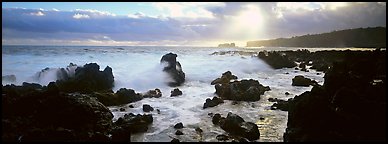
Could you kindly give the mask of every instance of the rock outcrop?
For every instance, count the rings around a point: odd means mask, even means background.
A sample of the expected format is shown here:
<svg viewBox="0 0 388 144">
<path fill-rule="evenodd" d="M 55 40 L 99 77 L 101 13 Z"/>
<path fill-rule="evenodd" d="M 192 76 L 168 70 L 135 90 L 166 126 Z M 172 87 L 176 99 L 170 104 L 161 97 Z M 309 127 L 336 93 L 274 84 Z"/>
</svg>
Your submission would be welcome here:
<svg viewBox="0 0 388 144">
<path fill-rule="evenodd" d="M 156 88 L 155 90 L 150 90 L 143 94 L 142 93 L 143 98 L 160 98 L 162 95 L 162 91 L 161 93 L 160 89 Z"/>
<path fill-rule="evenodd" d="M 165 54 L 161 59 L 160 63 L 166 63 L 166 65 L 163 69 L 163 71 L 168 73 L 169 75 L 173 80 L 173 82 L 168 82 L 168 85 L 172 87 L 180 86 L 185 80 L 185 74 L 182 70 L 181 64 L 176 60 L 177 54 L 171 53 L 167 53 L 169 54 Z"/>
<path fill-rule="evenodd" d="M 286 68 L 291 68 L 297 66 L 297 65 L 294 61 L 290 59 L 286 53 L 274 51 L 266 52 L 268 51 L 261 51 L 263 52 L 259 52 L 258 57 L 264 61 L 273 68 L 275 69 Z"/>
<path fill-rule="evenodd" d="M 90 64 L 86 64 L 82 67 L 77 67 L 75 70 L 74 76 L 72 76 L 65 78 L 57 80 L 57 84 L 60 90 L 66 92 L 76 92 L 89 93 L 101 91 L 109 91 L 113 88 L 114 78 L 112 71 L 112 70 L 113 69 L 108 66 L 102 71 L 99 70 L 99 65 L 95 63 L 88 63 Z M 65 74 L 62 75 L 65 76 Z"/>
<path fill-rule="evenodd" d="M 307 87 L 311 85 L 314 86 L 319 84 L 315 81 L 308 78 L 303 77 L 305 76 L 297 75 L 299 76 L 295 76 L 292 80 L 292 86 L 303 86 Z"/>
<path fill-rule="evenodd" d="M 219 113 L 214 115 L 212 120 L 214 124 L 218 125 L 224 130 L 233 135 L 235 135 L 243 137 L 248 139 L 249 140 L 256 140 L 260 138 L 260 132 L 257 125 L 251 122 L 245 122 L 244 119 L 237 115 L 230 112 L 229 112 L 226 118 L 222 118 Z"/>
<path fill-rule="evenodd" d="M 182 91 L 179 90 L 179 88 L 175 88 L 175 89 L 171 91 L 171 95 L 169 96 L 173 97 L 178 96 L 183 94 Z"/>
<path fill-rule="evenodd" d="M 94 92 L 90 94 L 90 96 L 95 97 L 102 103 L 107 106 L 120 105 L 126 104 L 138 101 L 143 99 L 142 95 L 138 93 L 135 93 L 135 91 L 131 89 L 121 88 L 116 93 L 110 92 Z"/>
<path fill-rule="evenodd" d="M 222 74 L 221 78 L 217 78 L 211 82 L 211 85 L 220 84 L 229 83 L 230 81 L 231 80 L 236 79 L 234 80 L 238 79 L 238 77 L 234 75 L 229 71 L 226 72 Z"/>
<path fill-rule="evenodd" d="M 47 87 L 43 87 L 37 84 L 30 84 L 24 83 L 23 86 L 8 85 L 2 87 L 2 123 L 3 127 L 2 132 L 2 140 L 8 142 L 28 142 L 35 141 L 39 142 L 48 141 L 104 141 L 108 141 L 109 139 L 108 135 L 113 125 L 112 121 L 113 115 L 110 110 L 94 98 L 87 95 L 79 94 L 72 94 L 62 93 L 57 90 L 58 88 L 52 83 Z"/>
<path fill-rule="evenodd" d="M 221 84 L 219 84 L 215 85 L 216 92 L 215 93 L 223 99 L 226 100 L 247 101 L 256 101 L 260 100 L 260 96 L 264 94 L 265 91 L 269 91 L 271 89 L 267 86 L 264 86 L 260 84 L 257 80 L 249 79 L 251 80 L 245 80 L 237 81 Z"/>
<path fill-rule="evenodd" d="M 210 107 L 214 107 L 222 103 L 223 103 L 225 102 L 221 99 L 217 97 L 213 97 L 213 99 L 207 98 L 203 106 L 203 109 Z"/>
<path fill-rule="evenodd" d="M 311 91 L 306 92 L 294 98 L 293 103 L 289 108 L 287 128 L 284 137 L 285 142 L 302 141 L 386 141 L 386 52 L 377 50 L 372 52 L 368 51 L 358 52 L 346 52 L 347 54 L 342 62 L 334 62 L 332 67 L 325 74 L 323 86 L 314 86 Z"/>
</svg>

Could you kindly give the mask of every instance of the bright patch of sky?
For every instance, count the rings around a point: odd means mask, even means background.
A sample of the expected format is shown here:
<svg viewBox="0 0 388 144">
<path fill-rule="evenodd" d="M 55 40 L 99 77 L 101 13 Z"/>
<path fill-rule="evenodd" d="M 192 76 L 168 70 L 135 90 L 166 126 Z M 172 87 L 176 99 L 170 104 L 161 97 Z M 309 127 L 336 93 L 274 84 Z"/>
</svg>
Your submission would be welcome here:
<svg viewBox="0 0 388 144">
<path fill-rule="evenodd" d="M 337 30 L 366 27 L 386 26 L 386 2 L 254 2 L 250 3 L 232 2 L 211 2 L 207 3 L 183 2 L 80 2 L 2 2 L 2 44 L 68 44 L 72 43 L 90 45 L 96 44 L 121 45 L 202 45 L 215 46 L 221 43 L 229 43 L 234 42 L 239 46 L 245 46 L 247 41 L 285 37 L 290 37 L 298 35 L 322 33 Z"/>
</svg>

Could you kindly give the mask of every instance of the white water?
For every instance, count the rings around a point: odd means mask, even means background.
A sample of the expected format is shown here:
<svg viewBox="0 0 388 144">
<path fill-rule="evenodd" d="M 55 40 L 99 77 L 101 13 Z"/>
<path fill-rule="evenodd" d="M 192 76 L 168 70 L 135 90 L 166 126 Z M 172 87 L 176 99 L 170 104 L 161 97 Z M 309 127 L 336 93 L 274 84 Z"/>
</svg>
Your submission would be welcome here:
<svg viewBox="0 0 388 144">
<path fill-rule="evenodd" d="M 258 58 L 244 55 L 209 55 L 217 51 L 239 50 L 248 51 L 259 51 L 264 49 L 247 49 L 231 48 L 227 49 L 213 48 L 183 47 L 62 47 L 48 46 L 44 47 L 34 46 L 2 46 L 2 75 L 16 75 L 16 82 L 1 81 L 3 85 L 12 83 L 19 85 L 23 82 L 36 82 L 46 86 L 50 81 L 55 81 L 54 72 L 48 74 L 39 80 L 34 80 L 33 76 L 38 72 L 47 67 L 52 68 L 64 68 L 71 63 L 81 66 L 87 63 L 95 62 L 99 64 L 102 71 L 107 65 L 112 68 L 115 81 L 114 92 L 123 87 L 133 89 L 137 92 L 145 92 L 152 89 L 159 88 L 164 95 L 160 98 L 146 98 L 137 102 L 121 106 L 114 106 L 110 107 L 115 120 L 127 113 L 143 114 L 142 104 L 150 104 L 156 110 L 151 113 L 155 120 L 146 133 L 132 135 L 132 141 L 171 141 L 172 137 L 178 138 L 182 141 L 218 141 L 214 138 L 219 134 L 227 134 L 221 128 L 214 126 L 208 113 L 219 113 L 224 117 L 229 111 L 238 114 L 246 121 L 250 121 L 258 124 L 261 135 L 259 141 L 282 141 L 287 122 L 287 112 L 270 110 L 271 103 L 266 99 L 273 98 L 288 99 L 311 89 L 311 87 L 299 87 L 291 86 L 292 78 L 298 74 L 315 80 L 323 84 L 323 74 L 317 75 L 315 71 L 305 72 L 289 69 L 274 70 Z M 234 106 L 228 99 L 224 103 L 212 108 L 202 109 L 205 99 L 215 96 L 215 90 L 214 85 L 210 85 L 211 81 L 229 70 L 240 79 L 254 79 L 266 86 L 270 86 L 271 90 L 262 95 L 260 101 L 254 102 L 240 102 Z M 178 87 L 184 94 L 177 97 L 170 97 L 170 91 L 175 88 L 165 85 L 169 78 L 162 70 L 160 63 L 161 56 L 170 52 L 178 54 L 177 59 L 181 64 L 186 76 L 186 81 L 183 85 Z M 176 136 L 173 126 L 180 121 L 185 127 L 182 132 L 186 135 Z M 201 138 L 194 129 L 198 126 L 204 131 Z M 126 108 L 125 112 L 118 111 L 121 107 Z M 131 104 L 136 108 L 127 108 Z M 157 114 L 156 109 L 159 109 L 161 113 Z M 291 95 L 284 95 L 288 91 Z M 258 120 L 261 116 L 265 120 Z"/>
</svg>

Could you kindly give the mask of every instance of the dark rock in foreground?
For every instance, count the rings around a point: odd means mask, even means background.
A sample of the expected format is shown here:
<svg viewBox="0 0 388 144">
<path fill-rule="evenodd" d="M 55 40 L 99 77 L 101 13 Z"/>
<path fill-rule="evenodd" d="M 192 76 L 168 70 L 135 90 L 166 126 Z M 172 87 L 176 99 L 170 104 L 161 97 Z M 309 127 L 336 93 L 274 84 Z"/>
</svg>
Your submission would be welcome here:
<svg viewBox="0 0 388 144">
<path fill-rule="evenodd" d="M 275 98 L 276 99 L 271 98 L 267 99 L 271 102 L 276 102 L 271 106 L 271 110 L 277 110 L 288 111 L 293 99 L 291 98 L 287 100 L 287 101 Z"/>
<path fill-rule="evenodd" d="M 287 128 L 284 137 L 285 142 L 302 141 L 382 141 L 386 141 L 386 51 L 374 51 L 352 52 L 348 51 L 342 62 L 334 62 L 332 68 L 328 69 L 324 77 L 325 81 L 323 86 L 314 86 L 311 91 L 306 92 L 294 98 L 293 103 L 289 108 Z"/>
<path fill-rule="evenodd" d="M 175 132 L 175 135 L 183 135 L 184 133 L 182 131 L 178 130 Z"/>
<path fill-rule="evenodd" d="M 145 115 L 147 114 L 142 115 L 138 114 L 139 115 L 135 115 L 132 113 L 128 113 L 130 114 L 125 114 L 124 117 L 120 117 L 114 124 L 115 124 L 114 128 L 111 130 L 112 136 L 111 135 L 112 142 L 130 142 L 130 137 L 132 133 L 136 133 L 145 132 L 148 130 L 148 125 L 149 125 L 153 122 L 153 118 L 152 115 Z"/>
<path fill-rule="evenodd" d="M 250 140 L 256 140 L 260 138 L 260 133 L 257 125 L 251 122 L 245 122 L 244 119 L 237 115 L 230 112 L 229 112 L 226 118 L 222 118 L 219 114 L 216 114 L 214 115 L 212 120 L 213 124 L 221 125 L 220 126 L 221 128 L 231 134 L 239 136 L 246 138 Z"/>
<path fill-rule="evenodd" d="M 161 93 L 160 89 L 156 88 L 155 90 L 150 90 L 143 94 L 142 93 L 143 98 L 160 98 L 162 95 L 162 91 Z"/>
<path fill-rule="evenodd" d="M 260 95 L 263 95 L 265 91 L 269 91 L 271 89 L 267 86 L 264 86 L 260 84 L 257 80 L 249 79 L 251 80 L 245 80 L 237 81 L 221 84 L 219 84 L 215 85 L 216 93 L 219 96 L 223 99 L 229 100 L 244 101 L 256 101 L 260 100 Z"/>
<path fill-rule="evenodd" d="M 303 86 L 307 87 L 311 85 L 314 86 L 319 84 L 315 81 L 308 78 L 303 77 L 305 76 L 297 75 L 299 76 L 295 76 L 292 80 L 292 86 Z"/>
<path fill-rule="evenodd" d="M 109 140 L 108 134 L 113 125 L 112 121 L 113 115 L 109 109 L 92 97 L 81 94 L 70 94 L 60 93 L 54 90 L 55 85 L 51 85 L 49 89 L 38 85 L 34 85 L 25 83 L 24 86 L 17 86 L 11 85 L 3 86 L 2 91 L 2 123 L 3 127 L 2 132 L 2 137 L 3 141 L 14 142 L 18 141 L 25 142 L 34 141 L 38 142 L 51 141 L 89 141 L 100 140 L 102 141 Z"/>
<path fill-rule="evenodd" d="M 95 97 L 102 103 L 107 106 L 120 105 L 121 105 L 138 101 L 143 99 L 143 98 L 139 93 L 135 93 L 135 91 L 131 89 L 121 88 L 116 93 L 108 92 L 103 93 L 95 92 L 89 95 Z"/>
<path fill-rule="evenodd" d="M 57 84 L 60 90 L 64 92 L 75 92 L 90 93 L 100 91 L 109 91 L 112 89 L 114 82 L 114 77 L 112 72 L 112 68 L 108 66 L 102 71 L 99 70 L 100 66 L 98 64 L 94 63 L 88 63 L 90 64 L 86 64 L 82 67 L 77 67 L 75 70 L 75 75 L 70 77 L 66 75 L 66 78 L 62 78 L 57 80 Z"/>
<path fill-rule="evenodd" d="M 149 112 L 154 110 L 154 108 L 147 104 L 144 104 L 143 107 L 143 111 L 145 112 Z"/>
<path fill-rule="evenodd" d="M 179 88 L 175 88 L 175 89 L 171 91 L 171 97 L 178 96 L 183 94 L 182 91 L 179 90 Z"/>
<path fill-rule="evenodd" d="M 179 129 L 183 128 L 183 124 L 180 122 L 175 125 L 174 126 L 175 129 Z"/>
<path fill-rule="evenodd" d="M 170 141 L 172 142 L 180 142 L 179 139 L 173 138 L 174 139 Z"/>
<path fill-rule="evenodd" d="M 220 84 L 229 83 L 230 81 L 230 80 L 234 79 L 238 79 L 237 76 L 233 75 L 230 71 L 228 71 L 222 74 L 221 78 L 218 78 L 212 81 L 211 84 L 211 85 Z"/>
<path fill-rule="evenodd" d="M 206 101 L 203 106 L 203 109 L 210 107 L 214 107 L 222 103 L 224 103 L 223 100 L 217 97 L 213 97 L 213 99 L 207 98 Z"/>
<path fill-rule="evenodd" d="M 172 87 L 180 86 L 185 80 L 185 74 L 182 70 L 181 64 L 177 61 L 176 60 L 177 54 L 171 53 L 167 53 L 169 54 L 166 54 L 162 57 L 160 62 L 163 63 L 167 63 L 167 67 L 166 65 L 163 69 L 163 71 L 168 73 L 174 81 L 173 82 L 169 82 L 168 85 Z"/>
</svg>

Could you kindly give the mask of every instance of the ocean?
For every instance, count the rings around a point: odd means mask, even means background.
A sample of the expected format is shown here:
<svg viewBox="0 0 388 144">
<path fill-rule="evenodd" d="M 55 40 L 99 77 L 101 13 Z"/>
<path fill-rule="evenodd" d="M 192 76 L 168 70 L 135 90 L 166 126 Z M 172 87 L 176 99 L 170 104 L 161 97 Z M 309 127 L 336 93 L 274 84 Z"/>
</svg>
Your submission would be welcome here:
<svg viewBox="0 0 388 144">
<path fill-rule="evenodd" d="M 156 111 L 148 112 L 154 116 L 154 121 L 146 133 L 134 134 L 130 137 L 132 141 L 143 141 L 147 142 L 164 141 L 169 141 L 173 138 L 178 138 L 182 141 L 218 141 L 215 136 L 227 133 L 219 127 L 212 124 L 210 113 L 219 113 L 224 117 L 230 112 L 237 114 L 247 121 L 256 123 L 261 131 L 259 142 L 278 142 L 283 141 L 283 136 L 287 123 L 287 112 L 276 110 L 271 110 L 270 106 L 274 103 L 268 101 L 268 98 L 276 98 L 286 100 L 307 91 L 311 90 L 312 86 L 304 87 L 291 86 L 292 78 L 297 75 L 302 75 L 316 81 L 322 85 L 324 73 L 312 70 L 305 72 L 291 68 L 273 69 L 264 62 L 256 57 L 251 55 L 239 53 L 213 54 L 217 52 L 238 51 L 255 53 L 264 50 L 294 50 L 307 48 L 233 48 L 200 47 L 158 46 L 2 46 L 2 76 L 9 75 L 16 75 L 16 81 L 1 80 L 3 85 L 10 84 L 20 85 L 24 82 L 32 82 L 44 85 L 56 80 L 55 71 L 47 73 L 37 79 L 37 73 L 46 68 L 65 68 L 71 63 L 82 66 L 88 63 L 97 63 L 102 71 L 107 66 L 112 67 L 114 78 L 114 92 L 121 88 L 129 88 L 141 93 L 158 88 L 162 91 L 163 96 L 159 98 L 146 98 L 140 101 L 124 105 L 108 107 L 114 115 L 114 120 L 128 113 L 143 114 L 142 105 L 147 104 L 161 111 L 159 115 Z M 255 79 L 265 86 L 269 86 L 271 90 L 264 93 L 258 102 L 239 102 L 235 104 L 228 100 L 218 106 L 202 109 L 205 99 L 216 96 L 214 86 L 209 83 L 220 76 L 226 71 L 230 71 L 240 79 Z M 162 56 L 171 52 L 177 54 L 177 61 L 179 61 L 186 76 L 185 84 L 177 87 L 170 87 L 166 83 L 170 77 L 162 71 L 163 66 L 159 63 Z M 180 121 L 185 127 L 182 131 L 184 135 L 176 136 L 173 126 Z M 170 97 L 170 91 L 179 88 L 184 94 L 177 97 Z M 195 131 L 196 126 L 203 130 L 203 135 L 198 135 Z M 325 50 L 330 48 L 308 48 L 309 51 Z M 349 48 L 336 48 L 336 50 L 344 50 Z M 127 108 L 132 104 L 135 108 Z M 125 107 L 124 112 L 118 110 Z M 291 95 L 284 95 L 288 91 Z"/>
</svg>

